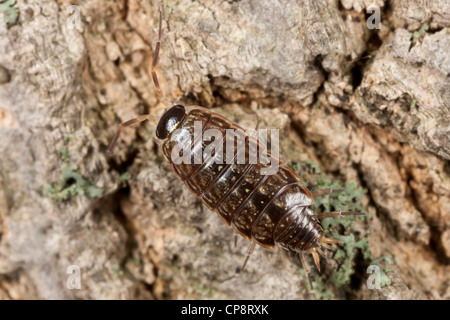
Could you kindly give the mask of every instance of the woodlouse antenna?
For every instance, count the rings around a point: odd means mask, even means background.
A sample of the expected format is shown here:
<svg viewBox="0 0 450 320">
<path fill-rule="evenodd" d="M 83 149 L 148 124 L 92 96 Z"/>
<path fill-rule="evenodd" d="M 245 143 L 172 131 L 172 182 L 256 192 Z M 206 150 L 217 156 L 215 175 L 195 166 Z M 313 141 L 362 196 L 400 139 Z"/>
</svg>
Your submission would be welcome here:
<svg viewBox="0 0 450 320">
<path fill-rule="evenodd" d="M 162 10 L 160 7 L 159 14 L 159 23 L 158 38 L 153 55 L 152 62 L 151 71 L 153 82 L 155 86 L 158 98 L 161 100 L 163 97 L 162 93 L 156 72 L 156 66 L 158 61 L 160 49 L 162 33 Z M 134 119 L 129 120 L 120 124 L 118 129 L 108 149 L 110 153 L 115 146 L 119 138 L 121 132 L 123 128 L 148 120 L 152 122 L 155 126 L 158 122 L 157 119 L 149 114 L 146 114 Z"/>
<path fill-rule="evenodd" d="M 337 192 L 341 192 L 345 190 L 343 189 L 335 189 L 330 188 L 326 189 L 319 190 L 313 191 L 311 191 L 312 197 L 316 197 L 326 195 Z"/>
<path fill-rule="evenodd" d="M 119 127 L 108 149 L 108 152 L 111 152 L 117 142 L 121 132 L 124 127 L 127 127 L 132 125 L 138 123 L 148 120 L 156 124 L 157 122 L 156 118 L 148 114 L 147 115 L 143 115 L 137 118 L 129 120 L 119 125 Z"/>
<path fill-rule="evenodd" d="M 330 212 L 326 212 L 318 213 L 318 218 L 320 219 L 334 217 L 338 217 L 350 215 L 366 215 L 366 213 L 357 212 L 349 211 L 334 211 Z"/>
<path fill-rule="evenodd" d="M 326 236 L 322 236 L 319 241 L 319 242 L 323 247 L 325 243 L 326 244 L 340 244 L 343 242 L 341 241 L 336 239 L 328 238 L 324 237 Z"/>
<path fill-rule="evenodd" d="M 151 70 L 152 77 L 156 90 L 159 99 L 163 98 L 162 92 L 158 79 L 157 74 L 155 69 L 158 61 L 160 49 L 162 32 L 162 10 L 160 7 L 159 16 L 159 25 L 158 38 L 153 55 Z"/>
</svg>

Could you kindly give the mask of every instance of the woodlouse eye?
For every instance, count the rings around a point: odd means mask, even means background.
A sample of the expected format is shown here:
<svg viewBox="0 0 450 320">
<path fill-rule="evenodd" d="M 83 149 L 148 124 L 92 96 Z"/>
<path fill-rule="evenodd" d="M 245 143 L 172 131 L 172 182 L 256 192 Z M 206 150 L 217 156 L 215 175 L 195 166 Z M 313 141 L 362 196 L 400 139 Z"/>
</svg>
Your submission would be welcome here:
<svg viewBox="0 0 450 320">
<path fill-rule="evenodd" d="M 181 105 L 175 105 L 168 110 L 164 114 L 159 121 L 156 130 L 156 136 L 160 139 L 166 139 L 168 136 L 184 118 L 186 113 L 185 107 Z"/>
</svg>

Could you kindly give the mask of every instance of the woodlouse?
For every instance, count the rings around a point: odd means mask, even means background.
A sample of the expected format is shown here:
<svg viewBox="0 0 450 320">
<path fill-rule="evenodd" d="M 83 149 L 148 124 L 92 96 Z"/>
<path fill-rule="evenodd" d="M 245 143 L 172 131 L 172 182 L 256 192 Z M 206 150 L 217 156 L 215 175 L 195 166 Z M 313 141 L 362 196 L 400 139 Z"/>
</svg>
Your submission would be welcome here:
<svg viewBox="0 0 450 320">
<path fill-rule="evenodd" d="M 215 211 L 228 226 L 233 226 L 236 233 L 251 242 L 242 269 L 243 271 L 249 258 L 257 244 L 267 249 L 274 249 L 276 242 L 282 247 L 299 253 L 301 262 L 311 283 L 310 270 L 303 253 L 311 253 L 320 272 L 319 254 L 325 256 L 321 248 L 330 248 L 327 244 L 340 243 L 336 239 L 326 238 L 323 234 L 319 219 L 329 217 L 338 217 L 342 215 L 360 215 L 364 213 L 335 211 L 318 214 L 309 208 L 314 202 L 313 198 L 340 190 L 327 189 L 311 192 L 303 185 L 300 178 L 277 157 L 269 152 L 263 144 L 240 127 L 222 116 L 207 109 L 196 106 L 186 108 L 181 105 L 174 105 L 166 111 L 159 120 L 149 115 L 144 115 L 121 124 L 109 148 L 110 152 L 118 139 L 122 128 L 147 120 L 156 124 L 156 137 L 161 140 L 163 152 L 177 175 L 196 196 L 211 210 Z M 235 154 L 231 162 L 216 161 L 218 157 L 226 159 L 224 138 L 219 143 L 222 147 L 213 150 L 219 150 L 196 164 L 193 158 L 196 150 L 203 154 L 209 145 L 207 141 L 194 136 L 194 125 L 196 121 L 201 124 L 202 133 L 209 129 L 220 130 L 222 137 L 226 137 L 226 130 L 232 129 L 241 134 L 243 139 L 233 140 Z M 187 156 L 192 160 L 188 163 L 174 163 L 172 159 L 174 148 L 180 144 L 180 136 L 187 135 L 195 138 L 189 140 L 190 152 Z M 269 165 L 260 161 L 250 163 L 251 152 L 255 150 L 254 146 L 266 153 L 271 159 L 270 163 L 276 162 L 279 166 L 276 174 L 261 174 L 261 170 Z M 152 76 L 159 98 L 162 94 L 155 69 L 159 55 L 162 26 L 162 14 L 160 10 L 159 34 L 152 61 Z M 235 161 L 240 151 L 244 152 L 245 163 Z"/>
</svg>

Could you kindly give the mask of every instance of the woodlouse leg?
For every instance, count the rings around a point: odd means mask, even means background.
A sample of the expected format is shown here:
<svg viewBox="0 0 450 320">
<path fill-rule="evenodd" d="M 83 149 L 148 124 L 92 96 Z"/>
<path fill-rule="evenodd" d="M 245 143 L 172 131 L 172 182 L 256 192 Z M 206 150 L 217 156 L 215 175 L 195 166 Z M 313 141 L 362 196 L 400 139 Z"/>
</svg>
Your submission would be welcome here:
<svg viewBox="0 0 450 320">
<path fill-rule="evenodd" d="M 321 246 L 330 250 L 333 249 L 327 244 L 336 244 L 343 243 L 339 240 L 330 238 L 326 238 L 323 234 L 319 241 L 319 243 Z"/>
<path fill-rule="evenodd" d="M 234 235 L 234 248 L 236 248 L 237 247 L 238 233 L 235 232 Z"/>
<path fill-rule="evenodd" d="M 259 126 L 261 122 L 261 120 L 258 120 L 257 124 L 256 125 L 254 130 L 257 131 L 259 128 Z"/>
<path fill-rule="evenodd" d="M 326 238 L 323 234 L 319 241 L 320 247 L 315 247 L 314 249 L 322 256 L 326 259 L 328 259 L 327 258 L 325 254 L 322 250 L 321 247 L 322 247 L 327 249 L 332 250 L 332 247 L 328 245 L 331 244 L 338 244 L 343 242 L 341 241 L 336 239 L 328 238 Z"/>
<path fill-rule="evenodd" d="M 337 189 L 327 188 L 329 189 L 325 189 L 313 191 L 311 193 L 313 197 L 316 197 L 326 195 L 337 192 L 341 192 L 345 190 L 343 189 Z"/>
<path fill-rule="evenodd" d="M 313 284 L 309 266 L 304 256 L 304 254 L 303 252 L 299 252 L 299 254 L 300 260 L 305 271 L 309 280 L 311 288 L 313 289 Z"/>
<path fill-rule="evenodd" d="M 250 257 L 253 252 L 256 245 L 256 241 L 254 240 L 253 240 L 247 252 L 246 257 L 244 261 L 243 265 L 241 269 L 242 273 L 245 269 L 245 267 Z"/>
<path fill-rule="evenodd" d="M 324 243 L 331 244 L 341 244 L 342 242 L 342 241 L 335 239 L 329 238 L 325 238 L 324 236 L 323 241 Z"/>
<path fill-rule="evenodd" d="M 155 69 L 158 61 L 160 48 L 161 44 L 162 28 L 162 10 L 160 7 L 159 16 L 159 23 L 158 38 L 153 55 L 152 62 L 151 71 L 152 77 L 157 93 L 159 99 L 163 98 L 162 92 Z M 149 120 L 156 125 L 159 122 L 152 116 L 148 114 L 147 115 L 143 115 L 137 118 L 129 120 L 121 124 L 120 125 L 108 149 L 108 152 L 111 152 L 119 138 L 122 129 L 125 127 L 148 120 Z"/>
<path fill-rule="evenodd" d="M 234 235 L 234 246 L 236 249 L 237 245 L 237 241 L 239 237 L 239 233 L 235 232 Z"/>
<path fill-rule="evenodd" d="M 327 249 L 332 250 L 332 247 L 325 243 L 321 243 L 321 246 Z"/>
<path fill-rule="evenodd" d="M 119 125 L 119 127 L 108 149 L 108 152 L 111 152 L 119 138 L 121 131 L 124 127 L 127 127 L 132 125 L 138 123 L 148 120 L 152 122 L 157 123 L 157 120 L 152 116 L 148 114 L 147 115 L 143 115 L 137 118 L 129 120 Z"/>
<path fill-rule="evenodd" d="M 339 217 L 347 215 L 366 215 L 366 213 L 355 212 L 349 211 L 334 211 L 330 212 L 326 212 L 318 213 L 317 217 L 320 219 L 334 217 Z"/>
</svg>

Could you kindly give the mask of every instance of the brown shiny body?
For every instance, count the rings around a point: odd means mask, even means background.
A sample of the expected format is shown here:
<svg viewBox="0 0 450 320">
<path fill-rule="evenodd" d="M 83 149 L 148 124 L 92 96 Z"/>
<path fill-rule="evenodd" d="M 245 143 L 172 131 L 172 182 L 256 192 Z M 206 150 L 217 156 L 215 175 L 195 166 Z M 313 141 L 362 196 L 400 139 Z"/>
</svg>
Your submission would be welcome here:
<svg viewBox="0 0 450 320">
<path fill-rule="evenodd" d="M 240 127 L 223 117 L 204 108 L 194 106 L 179 123 L 175 131 L 170 133 L 164 141 L 162 147 L 163 153 L 171 164 L 174 171 L 178 176 L 195 195 L 200 198 L 209 209 L 215 211 L 229 226 L 233 226 L 236 232 L 250 241 L 255 241 L 264 248 L 273 249 L 276 243 L 287 249 L 298 251 L 305 251 L 320 246 L 319 242 L 322 235 L 322 229 L 318 221 L 316 213 L 307 207 L 314 203 L 310 190 L 303 186 L 299 177 L 276 157 L 267 152 L 269 157 L 274 157 L 279 164 L 278 173 L 271 175 L 262 175 L 260 169 L 270 164 L 261 164 L 259 157 L 256 163 L 252 164 L 248 162 L 251 143 L 267 149 Z M 179 140 L 179 132 L 187 132 L 194 138 L 194 121 L 201 121 L 203 132 L 208 129 L 219 129 L 224 137 L 226 128 L 238 130 L 246 137 L 240 141 L 245 141 L 245 163 L 239 165 L 236 160 L 231 163 L 215 163 L 215 158 L 219 153 L 206 159 L 202 159 L 202 163 L 196 164 L 192 160 L 191 164 L 174 164 L 171 157 L 173 149 Z M 191 149 L 202 148 L 202 153 L 210 142 L 192 138 Z M 223 159 L 226 159 L 225 152 L 225 138 L 222 143 Z M 239 149 L 235 141 L 235 151 Z"/>
</svg>

